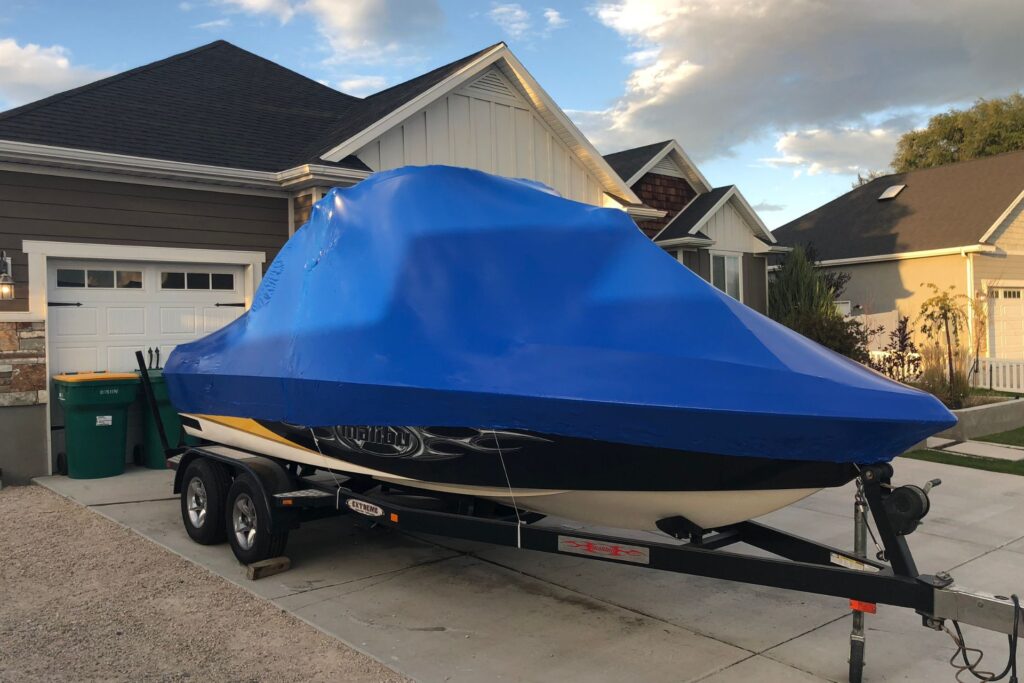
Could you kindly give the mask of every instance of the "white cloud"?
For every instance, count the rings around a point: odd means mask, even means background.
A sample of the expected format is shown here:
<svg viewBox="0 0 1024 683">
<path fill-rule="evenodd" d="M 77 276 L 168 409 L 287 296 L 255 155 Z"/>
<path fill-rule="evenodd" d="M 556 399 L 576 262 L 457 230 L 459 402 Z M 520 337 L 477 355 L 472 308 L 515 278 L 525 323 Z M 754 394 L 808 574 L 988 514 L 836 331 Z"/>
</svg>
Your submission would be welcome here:
<svg viewBox="0 0 1024 683">
<path fill-rule="evenodd" d="M 824 173 L 849 174 L 887 167 L 891 159 L 895 144 L 904 129 L 886 128 L 867 129 L 851 127 L 819 129 L 784 133 L 777 141 L 775 147 L 781 156 L 761 160 L 766 164 L 777 167 L 791 167 L 812 176 Z"/>
<path fill-rule="evenodd" d="M 312 17 L 320 34 L 329 44 L 332 54 L 329 63 L 378 63 L 387 59 L 390 63 L 416 61 L 418 57 L 414 50 L 425 45 L 439 34 L 443 21 L 443 14 L 436 0 L 222 0 L 220 1 L 250 14 L 267 14 L 276 17 L 283 25 L 300 13 Z"/>
<path fill-rule="evenodd" d="M 182 1 L 184 2 L 179 2 L 178 6 L 181 11 L 187 12 L 193 9 L 193 5 L 189 2 Z"/>
<path fill-rule="evenodd" d="M 508 35 L 513 38 L 520 38 L 530 31 L 532 27 L 530 13 L 517 3 L 495 4 L 488 13 L 489 18 Z"/>
<path fill-rule="evenodd" d="M 387 84 L 387 80 L 384 76 L 370 75 L 353 75 L 353 76 L 343 79 L 338 84 L 338 88 L 345 93 L 357 96 L 362 96 L 374 93 L 384 88 Z"/>
<path fill-rule="evenodd" d="M 283 24 L 289 22 L 294 16 L 296 12 L 295 6 L 288 0 L 221 0 L 222 3 L 229 6 L 244 12 L 254 14 L 270 14 L 276 17 Z"/>
<path fill-rule="evenodd" d="M 29 43 L 22 46 L 13 39 L 0 39 L 0 101 L 7 106 L 14 106 L 78 86 L 106 76 L 110 73 L 72 64 L 67 49 L 58 45 L 47 47 Z"/>
<path fill-rule="evenodd" d="M 231 24 L 231 20 L 227 18 L 221 18 L 219 19 L 213 20 L 197 24 L 192 27 L 205 30 L 214 30 L 229 27 Z"/>
<path fill-rule="evenodd" d="M 752 206 L 753 209 L 758 212 L 763 212 L 767 213 L 783 211 L 787 208 L 785 205 L 766 201 L 762 201 Z"/>
<path fill-rule="evenodd" d="M 549 30 L 554 30 L 564 27 L 567 21 L 561 14 L 559 11 L 553 8 L 546 8 L 543 13 Z"/>
<path fill-rule="evenodd" d="M 1024 63 L 1024 45 L 1018 28 L 1024 24 L 1024 4 L 1017 0 L 933 0 L 927 3 L 866 0 L 859 2 L 793 2 L 782 0 L 600 0 L 590 11 L 600 21 L 620 34 L 631 48 L 627 61 L 633 68 L 622 93 L 608 108 L 578 119 L 598 146 L 624 148 L 674 136 L 699 160 L 727 154 L 741 144 L 785 131 L 831 131 L 837 145 L 843 126 L 869 131 L 880 112 L 901 112 L 1005 94 L 1022 86 L 1019 65 Z M 871 144 L 865 154 L 812 160 L 806 170 L 870 165 L 877 162 L 878 139 L 861 137 Z M 782 146 L 808 160 L 810 151 L 791 138 Z"/>
</svg>

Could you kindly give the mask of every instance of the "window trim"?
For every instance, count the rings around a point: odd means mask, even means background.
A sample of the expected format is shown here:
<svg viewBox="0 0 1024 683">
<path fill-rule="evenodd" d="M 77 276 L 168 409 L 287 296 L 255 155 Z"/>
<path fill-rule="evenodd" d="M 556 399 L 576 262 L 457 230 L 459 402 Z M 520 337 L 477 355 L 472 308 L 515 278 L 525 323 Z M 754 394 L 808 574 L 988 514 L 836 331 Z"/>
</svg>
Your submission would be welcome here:
<svg viewBox="0 0 1024 683">
<path fill-rule="evenodd" d="M 714 275 L 715 271 L 714 260 L 714 256 L 733 257 L 737 259 L 738 282 L 739 289 L 738 296 L 733 298 L 742 303 L 744 302 L 743 252 L 723 250 L 709 250 L 709 281 L 714 287 Z M 727 290 L 719 290 L 731 297 Z"/>
</svg>

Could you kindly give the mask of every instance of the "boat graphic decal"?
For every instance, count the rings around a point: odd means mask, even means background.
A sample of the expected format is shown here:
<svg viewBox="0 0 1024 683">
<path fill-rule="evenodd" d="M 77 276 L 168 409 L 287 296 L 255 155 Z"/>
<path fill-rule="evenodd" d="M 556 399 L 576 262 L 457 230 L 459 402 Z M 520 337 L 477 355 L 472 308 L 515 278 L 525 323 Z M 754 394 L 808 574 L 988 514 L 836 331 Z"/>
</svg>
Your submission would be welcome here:
<svg viewBox="0 0 1024 683">
<path fill-rule="evenodd" d="M 313 433 L 327 455 L 333 445 L 348 453 L 352 452 L 386 458 L 396 458 L 426 461 L 451 460 L 475 453 L 486 454 L 511 453 L 519 451 L 528 443 L 551 443 L 547 438 L 515 431 L 453 427 L 405 427 L 350 425 L 308 428 L 289 424 L 289 428 Z"/>
</svg>

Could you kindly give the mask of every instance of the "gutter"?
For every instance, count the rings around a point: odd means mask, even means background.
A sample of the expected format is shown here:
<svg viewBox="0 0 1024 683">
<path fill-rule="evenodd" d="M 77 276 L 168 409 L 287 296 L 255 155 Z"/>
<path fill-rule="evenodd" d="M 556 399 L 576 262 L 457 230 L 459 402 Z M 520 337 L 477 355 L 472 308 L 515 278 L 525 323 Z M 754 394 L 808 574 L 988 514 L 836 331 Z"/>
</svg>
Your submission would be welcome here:
<svg viewBox="0 0 1024 683">
<path fill-rule="evenodd" d="M 0 164 L 10 170 L 19 170 L 16 165 L 47 168 L 74 169 L 93 173 L 155 178 L 282 192 L 320 184 L 354 183 L 367 177 L 371 172 L 316 164 L 306 164 L 278 172 L 233 168 L 158 159 L 6 140 L 0 140 Z"/>
<path fill-rule="evenodd" d="M 908 252 L 876 255 L 838 259 L 821 260 L 815 265 L 822 266 L 835 266 L 877 262 L 904 260 L 950 255 L 965 255 L 969 253 L 992 253 L 998 251 L 994 245 L 986 244 L 975 244 L 963 246 Z"/>
</svg>

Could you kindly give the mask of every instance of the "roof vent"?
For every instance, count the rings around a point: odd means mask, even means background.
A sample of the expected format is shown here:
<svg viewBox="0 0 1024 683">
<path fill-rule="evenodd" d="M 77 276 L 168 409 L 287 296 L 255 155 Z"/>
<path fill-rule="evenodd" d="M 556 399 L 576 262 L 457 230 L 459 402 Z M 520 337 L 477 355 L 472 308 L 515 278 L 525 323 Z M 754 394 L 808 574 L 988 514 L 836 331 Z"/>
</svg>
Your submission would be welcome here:
<svg viewBox="0 0 1024 683">
<path fill-rule="evenodd" d="M 878 198 L 879 201 L 894 199 L 907 185 L 901 184 L 899 185 L 893 185 L 888 187 Z"/>
</svg>

